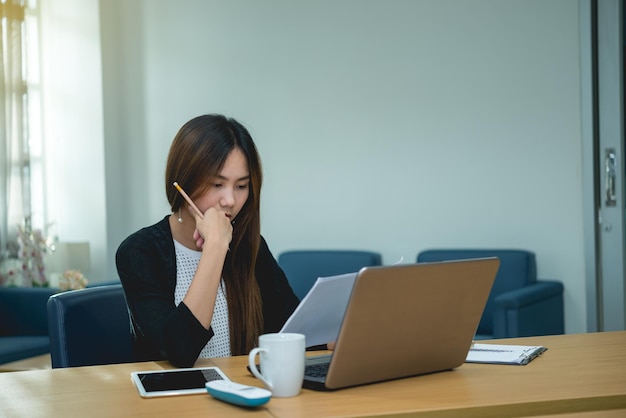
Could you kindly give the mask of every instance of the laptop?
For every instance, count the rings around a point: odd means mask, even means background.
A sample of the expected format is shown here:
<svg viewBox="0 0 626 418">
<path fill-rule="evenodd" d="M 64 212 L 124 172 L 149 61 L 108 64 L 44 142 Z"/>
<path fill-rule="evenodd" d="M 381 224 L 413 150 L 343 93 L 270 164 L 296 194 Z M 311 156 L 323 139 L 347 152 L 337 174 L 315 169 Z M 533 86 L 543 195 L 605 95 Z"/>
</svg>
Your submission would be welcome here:
<svg viewBox="0 0 626 418">
<path fill-rule="evenodd" d="M 499 258 L 489 258 L 388 266 L 366 267 L 358 272 L 340 329 L 333 354 L 307 357 L 303 387 L 316 390 L 334 390 L 354 386 L 454 369 L 464 363 L 470 348 L 499 267 Z"/>
</svg>

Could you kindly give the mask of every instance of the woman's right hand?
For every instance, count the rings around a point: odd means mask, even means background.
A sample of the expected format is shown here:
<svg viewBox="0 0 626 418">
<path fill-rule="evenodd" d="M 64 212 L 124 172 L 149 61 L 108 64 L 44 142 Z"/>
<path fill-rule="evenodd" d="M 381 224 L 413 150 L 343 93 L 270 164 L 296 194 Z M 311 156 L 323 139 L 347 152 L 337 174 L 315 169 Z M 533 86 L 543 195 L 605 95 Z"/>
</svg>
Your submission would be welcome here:
<svg viewBox="0 0 626 418">
<path fill-rule="evenodd" d="M 214 246 L 224 246 L 227 250 L 232 239 L 232 226 L 229 219 L 225 213 L 211 206 L 204 214 L 204 218 L 202 218 L 193 211 L 191 211 L 196 221 L 196 229 L 194 230 L 193 237 L 198 248 L 204 249 L 205 245 Z"/>
</svg>

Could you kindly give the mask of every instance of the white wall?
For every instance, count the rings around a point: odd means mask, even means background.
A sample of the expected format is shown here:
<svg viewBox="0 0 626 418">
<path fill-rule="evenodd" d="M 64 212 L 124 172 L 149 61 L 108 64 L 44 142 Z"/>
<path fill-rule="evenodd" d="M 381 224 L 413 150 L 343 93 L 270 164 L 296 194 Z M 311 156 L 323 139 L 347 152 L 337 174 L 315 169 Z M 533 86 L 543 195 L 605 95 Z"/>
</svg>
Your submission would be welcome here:
<svg viewBox="0 0 626 418">
<path fill-rule="evenodd" d="M 414 260 L 417 252 L 430 247 L 515 247 L 536 251 L 540 277 L 562 280 L 566 287 L 566 332 L 584 332 L 586 318 L 583 233 L 578 1 L 560 0 L 436 0 L 408 1 L 355 0 L 302 2 L 238 0 L 232 1 L 101 0 L 102 11 L 109 265 L 112 272 L 115 247 L 132 231 L 156 221 L 168 213 L 163 181 L 165 157 L 176 130 L 190 118 L 202 113 L 219 112 L 236 117 L 250 129 L 263 158 L 265 177 L 261 227 L 275 255 L 291 248 L 355 248 L 381 251 L 385 263 Z"/>
<path fill-rule="evenodd" d="M 90 247 L 89 262 L 62 268 L 78 268 L 83 265 L 89 265 L 90 269 L 80 268 L 91 282 L 108 280 L 107 225 L 104 160 L 103 110 L 102 89 L 102 68 L 100 44 L 100 22 L 98 10 L 98 0 L 45 0 L 40 2 L 41 11 L 42 82 L 44 105 L 43 125 L 45 141 L 48 217 L 53 224 L 49 233 L 63 242 L 88 242 Z"/>
</svg>

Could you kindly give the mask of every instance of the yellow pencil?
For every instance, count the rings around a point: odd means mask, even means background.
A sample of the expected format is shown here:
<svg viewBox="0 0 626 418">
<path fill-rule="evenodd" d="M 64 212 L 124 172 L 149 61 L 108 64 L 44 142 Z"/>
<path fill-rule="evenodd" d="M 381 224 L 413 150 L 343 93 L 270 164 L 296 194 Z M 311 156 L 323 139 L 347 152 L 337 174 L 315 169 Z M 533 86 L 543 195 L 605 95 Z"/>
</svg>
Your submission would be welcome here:
<svg viewBox="0 0 626 418">
<path fill-rule="evenodd" d="M 203 218 L 203 214 L 198 208 L 187 194 L 177 182 L 172 183 L 174 186 L 188 203 L 195 212 L 202 218 Z"/>
</svg>

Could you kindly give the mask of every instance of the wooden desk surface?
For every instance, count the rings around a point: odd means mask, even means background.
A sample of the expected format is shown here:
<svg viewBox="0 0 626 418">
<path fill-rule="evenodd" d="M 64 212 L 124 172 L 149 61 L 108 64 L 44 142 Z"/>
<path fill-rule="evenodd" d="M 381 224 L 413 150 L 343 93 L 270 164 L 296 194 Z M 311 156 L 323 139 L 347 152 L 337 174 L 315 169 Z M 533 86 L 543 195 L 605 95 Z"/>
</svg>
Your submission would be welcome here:
<svg viewBox="0 0 626 418">
<path fill-rule="evenodd" d="M 526 366 L 466 364 L 452 371 L 327 392 L 305 390 L 298 396 L 291 398 L 274 398 L 263 407 L 253 410 L 232 406 L 213 399 L 207 394 L 153 399 L 141 399 L 130 379 L 131 371 L 171 368 L 167 362 L 154 362 L 6 373 L 0 374 L 0 417 L 97 416 L 183 416 L 310 417 L 405 416 L 453 417 L 530 416 L 579 413 L 581 417 L 596 416 L 593 411 L 626 409 L 626 331 L 539 337 L 493 341 L 509 344 L 544 345 L 549 350 Z M 246 370 L 247 357 L 231 357 L 198 361 L 197 366 L 217 365 L 234 380 L 241 383 L 261 386 Z"/>
<path fill-rule="evenodd" d="M 0 364 L 0 372 L 9 372 L 31 370 L 52 369 L 50 353 L 42 355 L 12 362 Z"/>
</svg>

